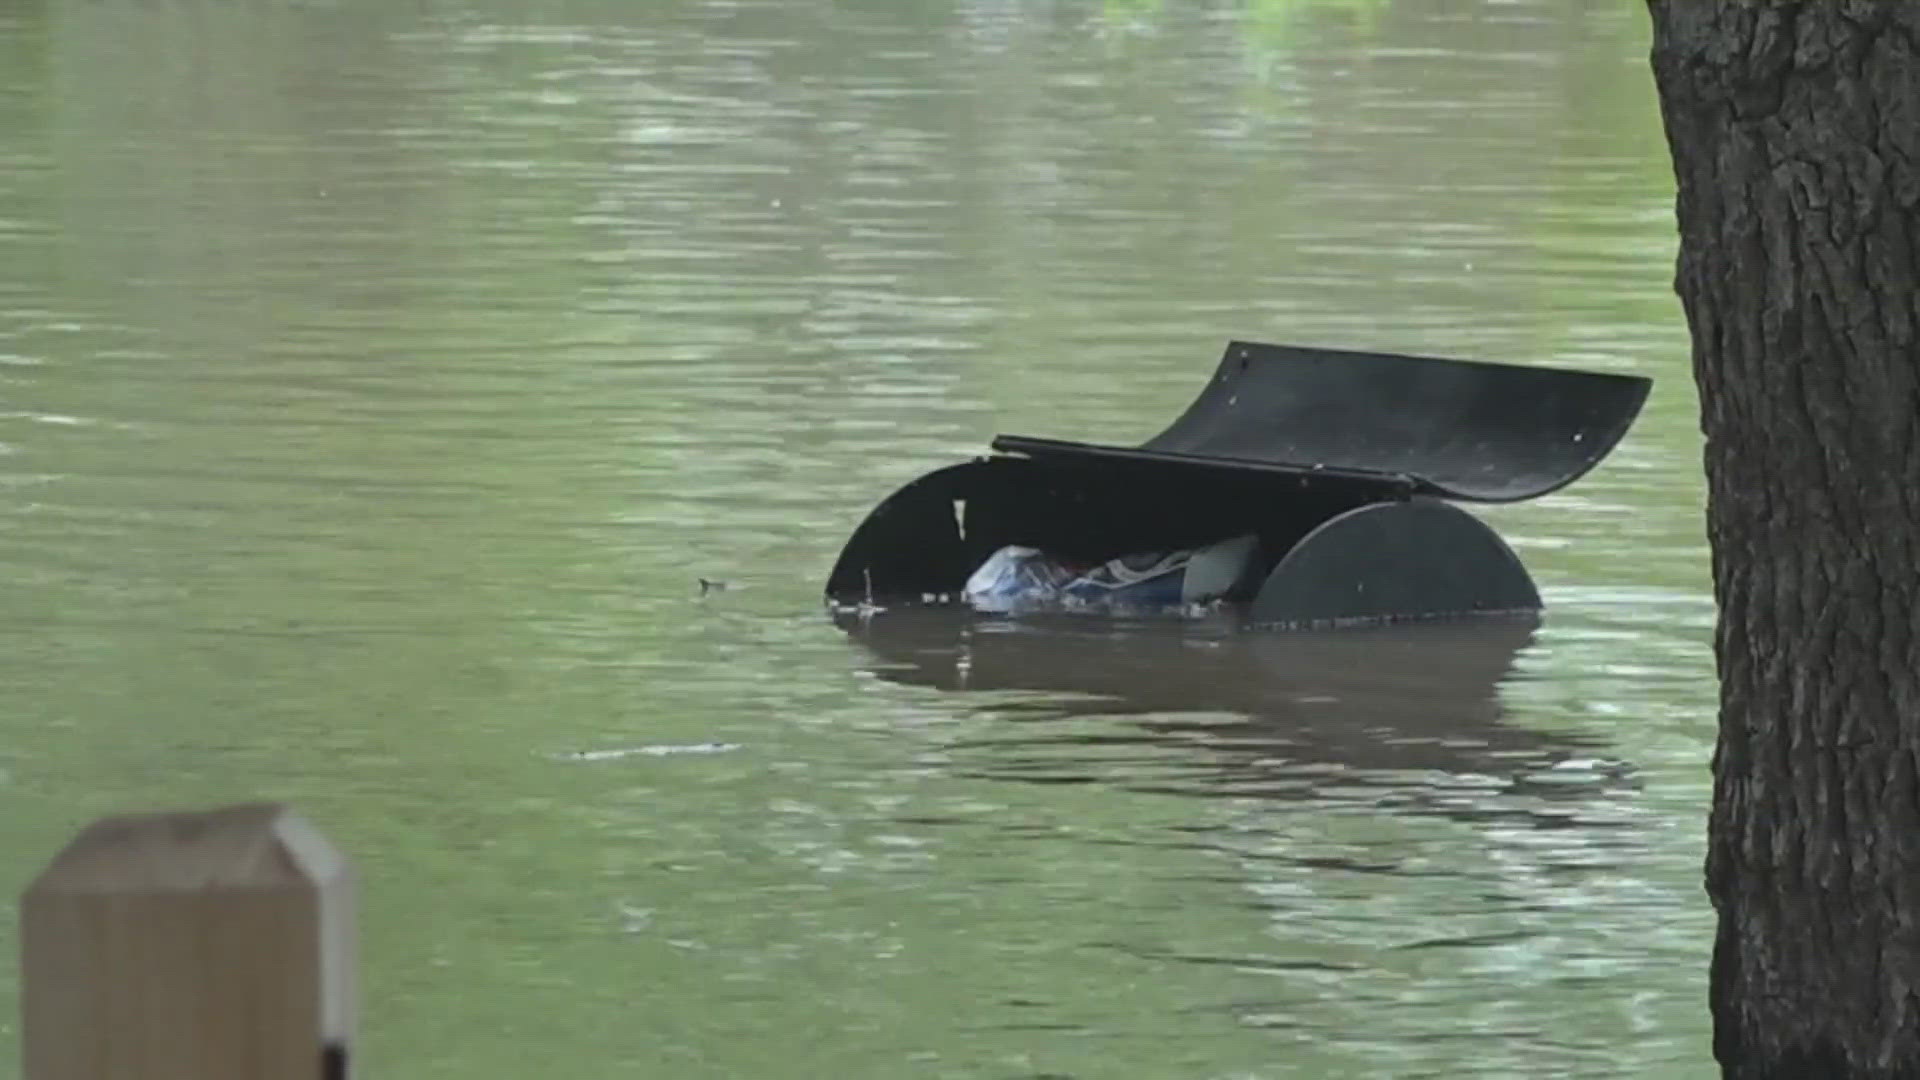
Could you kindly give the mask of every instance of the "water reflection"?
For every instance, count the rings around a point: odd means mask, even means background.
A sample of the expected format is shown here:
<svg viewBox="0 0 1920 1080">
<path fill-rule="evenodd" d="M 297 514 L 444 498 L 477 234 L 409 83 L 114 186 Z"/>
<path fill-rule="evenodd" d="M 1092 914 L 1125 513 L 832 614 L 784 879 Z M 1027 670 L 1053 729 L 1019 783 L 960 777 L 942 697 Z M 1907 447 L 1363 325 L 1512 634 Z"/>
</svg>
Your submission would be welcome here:
<svg viewBox="0 0 1920 1080">
<path fill-rule="evenodd" d="M 1633 4 L 1431 0 L 939 0 L 193 4 L 0 2 L 0 629 L 0 847 L 43 853 L 96 813 L 267 796 L 293 799 L 352 851 L 367 873 L 366 1058 L 422 1080 L 490 1074 L 737 1076 L 1662 1076 L 1700 1072 L 1710 914 L 1697 889 L 1713 724 L 1697 415 L 1672 277 L 1671 179 Z M 1229 335 L 1658 374 L 1647 417 L 1605 468 L 1566 493 L 1498 512 L 1554 612 L 1513 673 L 1427 670 L 1394 646 L 1294 665 L 1204 627 L 1120 644 L 983 624 L 915 648 L 877 619 L 869 664 L 900 684 L 847 678 L 849 642 L 814 616 L 818 577 L 875 497 L 1009 429 L 1106 440 L 1147 437 L 1187 401 Z M 1645 788 L 1620 795 L 1581 737 L 1602 731 Z M 696 573 L 751 585 L 689 614 Z M 0 1017 L 14 1011 L 12 972 L 0 963 Z"/>
<path fill-rule="evenodd" d="M 1593 734 L 1538 730 L 1510 723 L 1498 693 L 1518 654 L 1534 642 L 1534 624 L 1514 621 L 1378 628 L 1314 634 L 1243 631 L 1224 621 L 1110 621 L 1068 616 L 1007 620 L 948 609 L 906 608 L 835 618 L 873 656 L 868 669 L 886 681 L 953 692 L 1028 691 L 1038 696 L 983 698 L 979 706 L 1012 725 L 950 746 L 964 775 L 1037 783 L 1111 782 L 1129 790 L 1169 794 L 1362 804 L 1385 811 L 1476 821 L 1518 821 L 1543 826 L 1587 824 L 1567 803 L 1632 782 L 1629 766 L 1597 756 L 1605 740 Z M 1129 720 L 1125 728 L 1069 722 L 1114 716 Z"/>
</svg>

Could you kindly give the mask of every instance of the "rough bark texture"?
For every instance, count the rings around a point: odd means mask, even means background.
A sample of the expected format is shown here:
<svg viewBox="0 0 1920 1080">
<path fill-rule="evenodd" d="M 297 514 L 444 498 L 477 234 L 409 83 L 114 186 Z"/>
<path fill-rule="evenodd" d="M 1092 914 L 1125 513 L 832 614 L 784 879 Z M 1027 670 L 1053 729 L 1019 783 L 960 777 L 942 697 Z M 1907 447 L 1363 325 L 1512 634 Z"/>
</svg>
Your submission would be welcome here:
<svg viewBox="0 0 1920 1080">
<path fill-rule="evenodd" d="M 1920 314 L 1920 3 L 1913 0 L 1649 0 L 1655 31 L 1653 63 L 1677 177 L 1681 246 L 1676 285 L 1691 325 L 1706 444 L 1709 528 L 1720 617 L 1717 647 L 1722 694 L 1706 886 L 1720 917 L 1710 985 L 1715 1050 L 1725 1078 L 1920 1078 L 1920 666 L 1915 599 L 1920 590 L 1920 379 L 1915 343 Z"/>
</svg>

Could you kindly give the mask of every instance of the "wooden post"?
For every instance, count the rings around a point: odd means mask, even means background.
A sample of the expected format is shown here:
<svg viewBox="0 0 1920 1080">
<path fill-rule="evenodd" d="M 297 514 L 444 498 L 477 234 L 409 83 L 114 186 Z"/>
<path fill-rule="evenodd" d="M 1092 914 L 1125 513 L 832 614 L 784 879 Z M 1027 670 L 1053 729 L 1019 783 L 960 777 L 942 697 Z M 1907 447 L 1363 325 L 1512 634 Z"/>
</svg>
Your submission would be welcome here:
<svg viewBox="0 0 1920 1080">
<path fill-rule="evenodd" d="M 347 1080 L 354 1018 L 353 886 L 347 861 L 313 826 L 281 806 L 248 805 L 203 812 L 107 818 L 84 829 L 25 891 L 21 907 L 24 1080 Z"/>
</svg>

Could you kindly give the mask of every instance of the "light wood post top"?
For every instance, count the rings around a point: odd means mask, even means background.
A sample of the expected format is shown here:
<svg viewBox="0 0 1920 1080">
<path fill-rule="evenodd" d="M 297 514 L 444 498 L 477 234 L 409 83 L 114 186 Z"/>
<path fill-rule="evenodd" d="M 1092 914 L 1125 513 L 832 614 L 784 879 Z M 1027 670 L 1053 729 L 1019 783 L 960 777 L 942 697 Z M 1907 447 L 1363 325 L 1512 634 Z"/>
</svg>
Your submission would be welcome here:
<svg viewBox="0 0 1920 1080">
<path fill-rule="evenodd" d="M 282 806 L 261 803 L 207 811 L 109 817 L 83 829 L 26 890 L 21 907 L 24 1080 L 345 1080 L 350 1059 L 354 1014 L 352 879 L 346 859 L 311 824 Z"/>
</svg>

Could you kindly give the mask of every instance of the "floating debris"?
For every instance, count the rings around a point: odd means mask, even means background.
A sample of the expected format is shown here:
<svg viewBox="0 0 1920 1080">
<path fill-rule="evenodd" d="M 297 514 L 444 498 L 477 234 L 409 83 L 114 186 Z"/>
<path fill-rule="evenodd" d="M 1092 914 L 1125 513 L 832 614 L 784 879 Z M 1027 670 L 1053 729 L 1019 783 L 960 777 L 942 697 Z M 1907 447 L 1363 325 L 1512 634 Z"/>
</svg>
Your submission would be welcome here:
<svg viewBox="0 0 1920 1080">
<path fill-rule="evenodd" d="M 607 761 L 639 756 L 660 757 L 687 754 L 711 754 L 728 752 L 740 749 L 742 745 L 731 743 L 666 744 L 602 750 L 578 751 L 559 755 L 559 760 L 584 761 Z"/>
</svg>

